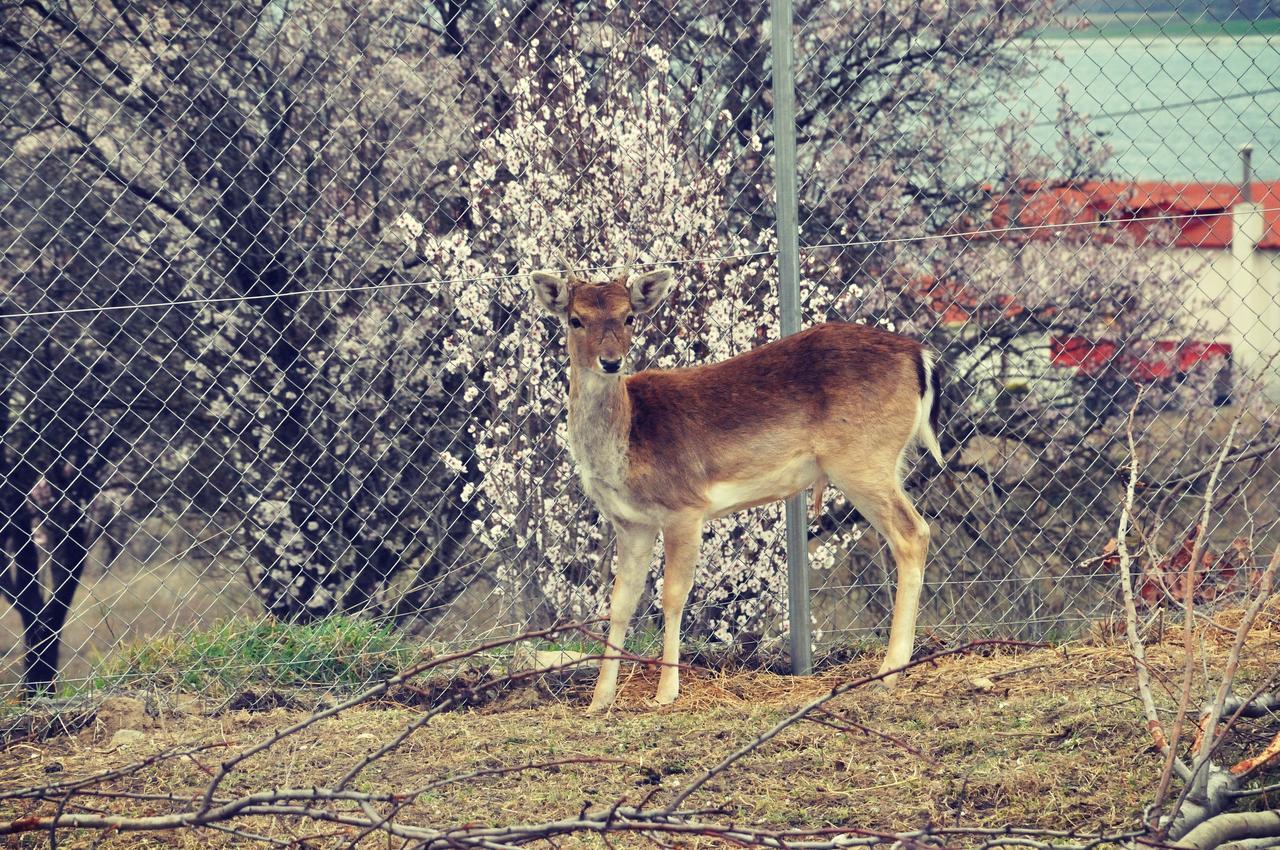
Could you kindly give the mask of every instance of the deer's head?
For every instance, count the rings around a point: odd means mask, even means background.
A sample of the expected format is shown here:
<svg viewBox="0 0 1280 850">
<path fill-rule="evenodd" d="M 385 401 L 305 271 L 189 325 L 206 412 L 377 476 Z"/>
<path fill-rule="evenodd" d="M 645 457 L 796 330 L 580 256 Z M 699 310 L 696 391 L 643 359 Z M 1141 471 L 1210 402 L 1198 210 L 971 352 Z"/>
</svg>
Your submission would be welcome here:
<svg viewBox="0 0 1280 850">
<path fill-rule="evenodd" d="M 581 368 L 606 374 L 619 374 L 632 343 L 635 317 L 653 311 L 667 295 L 673 282 L 671 270 L 661 269 L 599 283 L 562 277 L 548 272 L 534 272 L 531 276 L 533 288 L 540 302 L 567 325 L 570 362 Z"/>
</svg>

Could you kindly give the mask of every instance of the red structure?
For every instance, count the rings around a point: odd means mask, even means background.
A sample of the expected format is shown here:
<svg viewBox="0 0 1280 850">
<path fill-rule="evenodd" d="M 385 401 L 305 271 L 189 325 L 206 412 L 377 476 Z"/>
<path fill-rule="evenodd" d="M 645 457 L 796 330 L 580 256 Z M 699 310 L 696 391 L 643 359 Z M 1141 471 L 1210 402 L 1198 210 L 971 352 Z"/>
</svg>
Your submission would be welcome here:
<svg viewBox="0 0 1280 850">
<path fill-rule="evenodd" d="M 1148 382 L 1172 378 L 1189 372 L 1204 364 L 1217 369 L 1228 368 L 1233 349 L 1229 343 L 1189 341 L 1160 341 L 1155 344 L 1155 356 L 1145 359 L 1121 356 L 1121 364 L 1128 372 L 1128 377 L 1138 382 Z M 1078 369 L 1085 374 L 1094 374 L 1117 359 L 1117 345 L 1112 341 L 1094 341 L 1073 337 L 1057 337 L 1050 342 L 1050 358 L 1053 365 Z"/>
<path fill-rule="evenodd" d="M 1174 245 L 1194 249 L 1230 249 L 1233 230 L 1231 208 L 1242 200 L 1239 184 L 1223 183 L 1182 183 L 1109 181 L 1057 186 L 1036 182 L 1021 184 L 1015 191 L 993 196 L 992 226 L 999 228 L 1014 226 L 1031 229 L 1031 237 L 1049 238 L 1062 231 L 1061 224 L 1095 222 L 1094 238 L 1107 239 L 1122 231 L 1144 241 L 1162 218 L 1177 228 Z M 1280 181 L 1252 183 L 1252 199 L 1264 208 L 1265 226 L 1259 249 L 1280 250 Z"/>
</svg>

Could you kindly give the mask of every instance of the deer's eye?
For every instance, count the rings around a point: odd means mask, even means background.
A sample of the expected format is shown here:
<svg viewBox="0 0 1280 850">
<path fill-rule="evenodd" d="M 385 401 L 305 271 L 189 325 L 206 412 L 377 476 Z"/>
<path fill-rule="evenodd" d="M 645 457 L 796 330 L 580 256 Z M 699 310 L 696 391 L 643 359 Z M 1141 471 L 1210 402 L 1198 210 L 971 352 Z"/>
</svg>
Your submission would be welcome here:
<svg viewBox="0 0 1280 850">
<path fill-rule="evenodd" d="M 571 327 L 577 329 L 581 328 L 583 326 L 581 320 L 576 317 L 571 317 L 569 321 Z"/>
<path fill-rule="evenodd" d="M 628 326 L 633 326 L 635 321 L 634 315 L 628 315 L 625 320 L 625 324 Z"/>
</svg>

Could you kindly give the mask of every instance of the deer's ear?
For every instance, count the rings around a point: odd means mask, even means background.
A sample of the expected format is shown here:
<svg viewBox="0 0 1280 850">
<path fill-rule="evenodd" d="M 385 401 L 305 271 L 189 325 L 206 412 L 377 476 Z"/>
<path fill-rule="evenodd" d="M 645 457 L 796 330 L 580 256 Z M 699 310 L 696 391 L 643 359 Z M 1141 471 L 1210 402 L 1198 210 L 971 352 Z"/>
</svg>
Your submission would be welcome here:
<svg viewBox="0 0 1280 850">
<path fill-rule="evenodd" d="M 567 280 L 553 273 L 541 271 L 535 271 L 530 276 L 531 281 L 534 292 L 538 299 L 548 311 L 559 316 L 565 314 L 569 303 L 570 287 Z"/>
<path fill-rule="evenodd" d="M 669 269 L 659 269 L 633 276 L 628 285 L 632 308 L 635 313 L 642 314 L 650 312 L 657 308 L 667 296 L 674 281 L 672 273 Z"/>
</svg>

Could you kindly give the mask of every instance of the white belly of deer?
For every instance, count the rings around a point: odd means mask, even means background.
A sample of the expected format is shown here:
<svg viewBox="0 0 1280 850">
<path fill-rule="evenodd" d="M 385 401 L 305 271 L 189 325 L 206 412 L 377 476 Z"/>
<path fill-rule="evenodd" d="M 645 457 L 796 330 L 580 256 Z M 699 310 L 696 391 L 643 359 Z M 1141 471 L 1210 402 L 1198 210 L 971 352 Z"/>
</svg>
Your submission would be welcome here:
<svg viewBox="0 0 1280 850">
<path fill-rule="evenodd" d="M 749 506 L 784 499 L 811 486 L 822 472 L 815 459 L 810 457 L 797 459 L 769 470 L 764 474 L 748 479 L 718 482 L 707 487 L 706 496 L 709 504 L 708 513 L 713 516 L 721 516 Z"/>
</svg>

